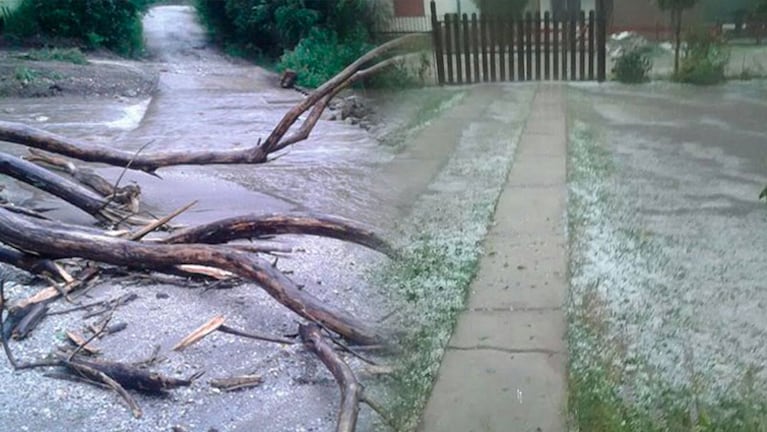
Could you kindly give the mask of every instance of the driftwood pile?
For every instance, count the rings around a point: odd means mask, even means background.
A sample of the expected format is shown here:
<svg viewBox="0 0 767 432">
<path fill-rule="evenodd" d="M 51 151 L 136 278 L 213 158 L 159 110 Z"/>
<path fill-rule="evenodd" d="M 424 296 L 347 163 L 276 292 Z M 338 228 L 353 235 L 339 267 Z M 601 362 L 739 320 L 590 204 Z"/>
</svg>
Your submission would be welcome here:
<svg viewBox="0 0 767 432">
<path fill-rule="evenodd" d="M 297 329 L 302 344 L 322 361 L 338 382 L 342 392 L 337 431 L 354 431 L 360 402 L 365 402 L 387 419 L 378 405 L 370 400 L 338 350 L 355 353 L 349 345 L 382 347 L 387 343 L 373 326 L 311 295 L 263 257 L 273 250 L 257 241 L 246 245 L 228 242 L 289 234 L 317 235 L 356 243 L 393 257 L 397 254 L 386 242 L 370 230 L 352 221 L 332 216 L 312 214 L 240 215 L 202 225 L 178 229 L 168 226 L 172 219 L 195 203 L 159 219 L 139 214 L 141 188 L 135 185 L 121 186 L 119 178 L 113 183 L 61 156 L 83 161 L 107 164 L 157 175 L 158 169 L 174 165 L 205 164 L 259 164 L 268 162 L 275 153 L 307 138 L 331 99 L 349 85 L 399 61 L 391 56 L 368 67 L 371 62 L 413 40 L 413 35 L 393 40 L 370 51 L 291 108 L 266 138 L 250 148 L 233 150 L 146 152 L 131 153 L 68 138 L 25 125 L 0 121 L 0 141 L 28 146 L 31 153 L 24 159 L 0 152 L 0 173 L 43 190 L 95 217 L 97 226 L 73 225 L 47 219 L 44 213 L 0 202 L 0 261 L 48 279 L 52 285 L 32 297 L 9 304 L 0 282 L 0 327 L 2 346 L 13 368 L 56 367 L 50 375 L 93 384 L 118 392 L 138 418 L 142 412 L 127 390 L 161 392 L 192 384 L 196 376 L 182 380 L 165 377 L 136 366 L 94 359 L 97 350 L 90 345 L 95 338 L 124 329 L 126 323 L 110 323 L 113 311 L 136 296 L 126 296 L 99 304 L 79 304 L 58 313 L 87 309 L 103 315 L 102 323 L 92 326 L 90 338 L 74 332 L 67 333 L 75 348 L 54 353 L 49 359 L 30 363 L 18 362 L 13 355 L 8 338 L 23 339 L 48 312 L 48 305 L 85 287 L 90 280 L 102 272 L 104 264 L 134 270 L 217 279 L 237 277 L 257 283 L 267 294 L 305 320 Z M 285 344 L 297 343 L 293 339 L 255 334 L 226 326 L 223 317 L 215 317 L 173 347 L 179 351 L 214 331 Z M 228 390 L 257 386 L 262 380 L 257 376 L 242 376 L 218 381 L 212 385 Z M 76 259 L 80 268 L 72 274 L 59 261 Z M 294 130 L 290 129 L 307 111 L 306 119 Z"/>
</svg>

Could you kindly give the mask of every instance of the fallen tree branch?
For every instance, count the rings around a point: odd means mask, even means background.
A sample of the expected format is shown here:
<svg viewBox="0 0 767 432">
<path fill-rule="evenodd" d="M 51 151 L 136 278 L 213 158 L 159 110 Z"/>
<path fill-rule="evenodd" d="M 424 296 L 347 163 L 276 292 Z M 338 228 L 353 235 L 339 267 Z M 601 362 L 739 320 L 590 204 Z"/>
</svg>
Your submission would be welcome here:
<svg viewBox="0 0 767 432">
<path fill-rule="evenodd" d="M 125 221 L 135 223 L 145 224 L 151 222 L 145 219 L 137 217 L 127 210 L 116 205 L 112 205 L 90 190 L 82 186 L 26 160 L 4 153 L 0 151 L 0 172 L 32 186 L 56 196 L 89 214 L 99 220 L 112 223 Z"/>
<path fill-rule="evenodd" d="M 302 290 L 283 274 L 261 258 L 224 247 L 193 244 L 170 245 L 143 243 L 95 234 L 75 226 L 31 219 L 0 208 L 0 241 L 22 250 L 43 251 L 53 258 L 79 257 L 111 264 L 165 271 L 168 267 L 180 264 L 194 264 L 220 268 L 254 281 L 276 300 L 307 320 L 321 323 L 325 327 L 356 343 L 367 345 L 381 342 L 382 337 L 367 324 L 329 305 L 323 303 L 309 293 Z"/>
<path fill-rule="evenodd" d="M 81 184 L 89 188 L 100 195 L 101 197 L 108 198 L 128 208 L 134 213 L 138 213 L 138 201 L 141 190 L 137 185 L 130 185 L 123 187 L 118 187 L 119 180 L 113 184 L 108 181 L 91 170 L 79 167 L 72 162 L 43 152 L 35 149 L 28 148 L 30 155 L 25 157 L 27 161 L 44 164 L 66 173 Z"/>
<path fill-rule="evenodd" d="M 105 163 L 116 166 L 125 167 L 130 163 L 130 168 L 152 173 L 162 167 L 176 165 L 233 164 L 256 164 L 266 162 L 269 154 L 285 146 L 280 143 L 291 127 L 301 115 L 340 86 L 347 85 L 347 81 L 366 64 L 384 54 L 425 36 L 421 35 L 407 35 L 388 42 L 371 50 L 321 86 L 285 114 L 263 143 L 259 142 L 250 148 L 212 151 L 208 150 L 191 151 L 185 150 L 156 152 L 137 154 L 133 152 L 118 150 L 111 147 L 65 137 L 19 123 L 0 121 L 0 140 L 23 145 L 63 155 L 84 161 Z"/>
<path fill-rule="evenodd" d="M 206 224 L 180 230 L 163 239 L 163 243 L 173 244 L 186 243 L 205 243 L 209 244 L 224 243 L 238 239 L 248 239 L 269 235 L 292 234 L 304 234 L 322 236 L 356 243 L 381 252 L 391 257 L 396 257 L 397 253 L 388 243 L 369 229 L 353 221 L 338 217 L 326 215 L 300 214 L 296 213 L 284 215 L 247 215 L 223 219 Z"/>
<path fill-rule="evenodd" d="M 336 432 L 355 432 L 360 403 L 363 393 L 363 387 L 357 380 L 352 370 L 340 357 L 324 337 L 319 326 L 313 324 L 299 325 L 299 334 L 305 346 L 316 355 L 333 375 L 341 390 L 341 397 Z"/>
</svg>

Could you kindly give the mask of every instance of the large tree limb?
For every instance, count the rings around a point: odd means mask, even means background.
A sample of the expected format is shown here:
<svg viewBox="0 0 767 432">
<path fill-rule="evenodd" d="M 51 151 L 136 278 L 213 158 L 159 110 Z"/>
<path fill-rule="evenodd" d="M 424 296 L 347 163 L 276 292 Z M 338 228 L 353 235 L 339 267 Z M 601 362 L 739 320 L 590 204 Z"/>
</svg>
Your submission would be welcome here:
<svg viewBox="0 0 767 432">
<path fill-rule="evenodd" d="M 0 152 L 0 174 L 4 174 L 58 197 L 98 219 L 105 222 L 125 221 L 139 223 L 148 223 L 148 220 L 136 216 L 99 196 L 94 192 L 68 179 L 21 158 L 6 153 Z"/>
<path fill-rule="evenodd" d="M 321 100 L 334 92 L 336 88 L 345 86 L 366 74 L 355 75 L 365 64 L 386 53 L 424 36 L 420 35 L 408 35 L 391 41 L 373 49 L 317 89 L 286 113 L 265 141 L 248 148 L 210 151 L 206 150 L 196 151 L 185 150 L 135 153 L 116 149 L 106 146 L 69 138 L 19 123 L 0 121 L 0 140 L 23 145 L 67 156 L 84 161 L 105 163 L 153 173 L 160 167 L 178 165 L 235 164 L 254 164 L 266 162 L 268 155 L 286 146 L 281 143 L 284 137 L 301 115 Z M 295 135 L 288 138 L 293 143 L 305 138 L 297 139 Z"/>
<path fill-rule="evenodd" d="M 168 267 L 183 264 L 194 264 L 220 268 L 254 281 L 276 300 L 305 319 L 316 322 L 354 342 L 366 345 L 381 343 L 381 336 L 365 323 L 331 306 L 325 304 L 309 293 L 300 289 L 297 285 L 266 261 L 251 254 L 240 252 L 226 247 L 192 244 L 172 245 L 143 243 L 96 234 L 72 225 L 35 220 L 0 208 L 0 241 L 21 250 L 33 253 L 43 253 L 53 258 L 79 257 L 110 264 L 166 271 Z"/>
<path fill-rule="evenodd" d="M 225 243 L 232 240 L 256 238 L 261 236 L 283 234 L 307 234 L 333 238 L 356 243 L 381 252 L 391 257 L 397 256 L 395 250 L 384 240 L 370 230 L 350 220 L 328 215 L 296 214 L 276 215 L 245 215 L 220 220 L 210 223 L 180 230 L 163 239 L 163 243 L 173 244 L 188 243 L 204 243 L 208 244 Z"/>
</svg>

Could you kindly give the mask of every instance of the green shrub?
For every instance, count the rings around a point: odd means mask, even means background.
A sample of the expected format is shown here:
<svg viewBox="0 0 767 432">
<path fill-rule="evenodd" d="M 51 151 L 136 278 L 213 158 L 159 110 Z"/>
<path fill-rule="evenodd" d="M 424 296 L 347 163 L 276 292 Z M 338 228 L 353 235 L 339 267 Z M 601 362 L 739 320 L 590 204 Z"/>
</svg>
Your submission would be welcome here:
<svg viewBox="0 0 767 432">
<path fill-rule="evenodd" d="M 277 60 L 285 51 L 295 49 L 299 42 L 310 35 L 311 30 L 315 28 L 334 33 L 337 40 L 345 42 L 361 37 L 363 42 L 369 40 L 369 33 L 379 16 L 375 1 L 365 0 L 195 0 L 196 8 L 208 30 L 215 40 L 226 45 L 229 51 L 239 52 L 252 57 L 268 57 Z"/>
<path fill-rule="evenodd" d="M 686 41 L 687 45 L 685 52 L 685 56 L 680 66 L 679 72 L 675 77 L 676 81 L 698 85 L 714 85 L 725 81 L 725 68 L 729 60 L 729 52 L 724 43 L 720 38 L 705 30 L 696 30 L 687 35 Z"/>
<path fill-rule="evenodd" d="M 634 48 L 625 50 L 621 54 L 615 61 L 612 72 L 616 80 L 625 83 L 642 83 L 648 81 L 648 74 L 652 68 L 652 63 L 647 53 L 647 49 L 636 47 Z"/>
<path fill-rule="evenodd" d="M 47 37 L 80 41 L 88 48 L 104 47 L 122 55 L 134 56 L 141 53 L 143 45 L 141 14 L 150 2 L 149 0 L 104 0 L 94 1 L 72 0 L 22 0 L 21 6 L 6 17 L 3 32 L 12 38 L 23 39 L 41 35 Z"/>
<path fill-rule="evenodd" d="M 295 49 L 286 51 L 278 63 L 278 70 L 292 69 L 297 72 L 299 85 L 315 88 L 319 86 L 369 50 L 372 46 L 365 42 L 365 38 L 361 37 L 357 38 L 351 36 L 345 41 L 339 41 L 339 37 L 333 30 L 311 29 L 310 34 L 298 43 Z"/>
</svg>

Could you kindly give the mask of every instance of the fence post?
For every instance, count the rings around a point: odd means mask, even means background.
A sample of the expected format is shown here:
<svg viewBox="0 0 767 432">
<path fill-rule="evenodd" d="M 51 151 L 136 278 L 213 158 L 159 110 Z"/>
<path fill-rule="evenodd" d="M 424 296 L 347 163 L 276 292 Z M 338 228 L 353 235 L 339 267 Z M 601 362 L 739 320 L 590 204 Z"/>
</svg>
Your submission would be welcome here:
<svg viewBox="0 0 767 432">
<path fill-rule="evenodd" d="M 519 16 L 518 20 L 516 20 L 517 32 L 517 46 L 518 80 L 523 81 L 529 78 L 525 76 L 524 47 L 525 25 L 522 16 Z"/>
<path fill-rule="evenodd" d="M 462 55 L 463 53 L 461 41 L 461 34 L 460 27 L 461 21 L 460 17 L 457 13 L 452 20 L 452 29 L 454 36 L 454 46 L 456 78 L 458 83 L 461 84 L 463 83 L 462 63 Z"/>
<path fill-rule="evenodd" d="M 553 39 L 552 43 L 553 71 L 553 79 L 556 80 L 560 79 L 559 72 L 559 51 L 560 37 L 559 30 L 560 28 L 557 14 L 552 15 L 552 39 Z"/>
<path fill-rule="evenodd" d="M 585 65 L 585 52 L 586 30 L 586 26 L 585 13 L 582 9 L 579 14 L 579 70 L 580 80 L 586 80 Z"/>
<path fill-rule="evenodd" d="M 561 22 L 561 72 L 560 79 L 566 81 L 568 78 L 568 53 L 569 45 L 568 41 L 569 35 L 569 22 L 566 11 L 560 14 Z"/>
<path fill-rule="evenodd" d="M 499 81 L 506 81 L 506 70 L 505 47 L 505 31 L 507 20 L 502 18 L 496 20 L 495 29 L 495 39 L 497 46 L 498 53 L 499 73 Z"/>
<path fill-rule="evenodd" d="M 436 5 L 434 0 L 432 0 L 430 4 L 433 41 L 437 71 L 437 76 L 439 85 L 445 85 L 444 65 L 444 61 L 442 47 L 442 41 L 440 29 L 440 24 L 437 18 Z"/>
<path fill-rule="evenodd" d="M 606 20 L 604 0 L 597 0 L 597 48 L 598 52 L 597 57 L 597 80 L 603 83 L 606 79 Z"/>
<path fill-rule="evenodd" d="M 486 21 L 487 25 L 488 38 L 489 52 L 489 56 L 490 78 L 493 83 L 497 80 L 496 71 L 496 40 L 495 33 L 496 21 L 495 17 L 491 17 Z"/>
<path fill-rule="evenodd" d="M 536 59 L 535 63 L 536 67 L 536 71 L 535 75 L 537 80 L 541 80 L 542 75 L 541 60 L 541 15 L 539 11 L 535 13 L 534 23 L 535 47 L 535 53 Z"/>
<path fill-rule="evenodd" d="M 533 23 L 532 18 L 532 14 L 529 12 L 527 12 L 525 17 L 526 37 L 526 73 L 528 81 L 533 79 L 533 71 L 532 73 L 533 65 L 533 42 L 532 27 Z"/>
<path fill-rule="evenodd" d="M 486 16 L 484 14 L 480 14 L 480 39 L 482 55 L 482 77 L 484 83 L 489 81 L 488 53 L 487 38 L 487 29 L 488 25 Z"/>
<path fill-rule="evenodd" d="M 479 58 L 480 54 L 479 47 L 479 35 L 478 28 L 477 17 L 476 13 L 472 13 L 472 40 L 473 50 L 474 72 L 474 82 L 480 82 L 480 75 Z"/>
<path fill-rule="evenodd" d="M 463 41 L 464 61 L 466 82 L 472 82 L 471 75 L 471 54 L 469 36 L 469 29 L 468 16 L 464 13 L 462 17 L 463 37 Z"/>
<path fill-rule="evenodd" d="M 550 12 L 546 11 L 544 14 L 544 26 L 543 24 L 544 40 L 543 44 L 544 52 L 544 79 L 548 81 L 551 77 L 550 72 L 550 21 Z"/>
<path fill-rule="evenodd" d="M 574 82 L 577 78 L 577 60 L 576 62 L 577 54 L 577 12 L 572 9 L 569 13 L 569 39 L 568 41 L 570 45 L 569 47 L 570 53 L 570 80 Z"/>
<path fill-rule="evenodd" d="M 588 49 L 589 53 L 588 68 L 588 80 L 594 80 L 594 66 L 595 56 L 594 45 L 595 29 L 594 27 L 596 23 L 595 20 L 595 14 L 594 10 L 589 11 L 588 36 Z"/>
<path fill-rule="evenodd" d="M 452 39 L 451 35 L 452 29 L 450 17 L 450 14 L 446 13 L 444 16 L 444 32 L 445 36 L 444 41 L 444 46 L 447 76 L 447 81 L 450 85 L 454 83 L 453 66 L 453 62 Z"/>
<path fill-rule="evenodd" d="M 513 17 L 509 15 L 507 23 L 505 27 L 505 35 L 506 43 L 508 46 L 508 80 L 513 82 L 515 73 L 514 58 L 514 24 Z"/>
</svg>

